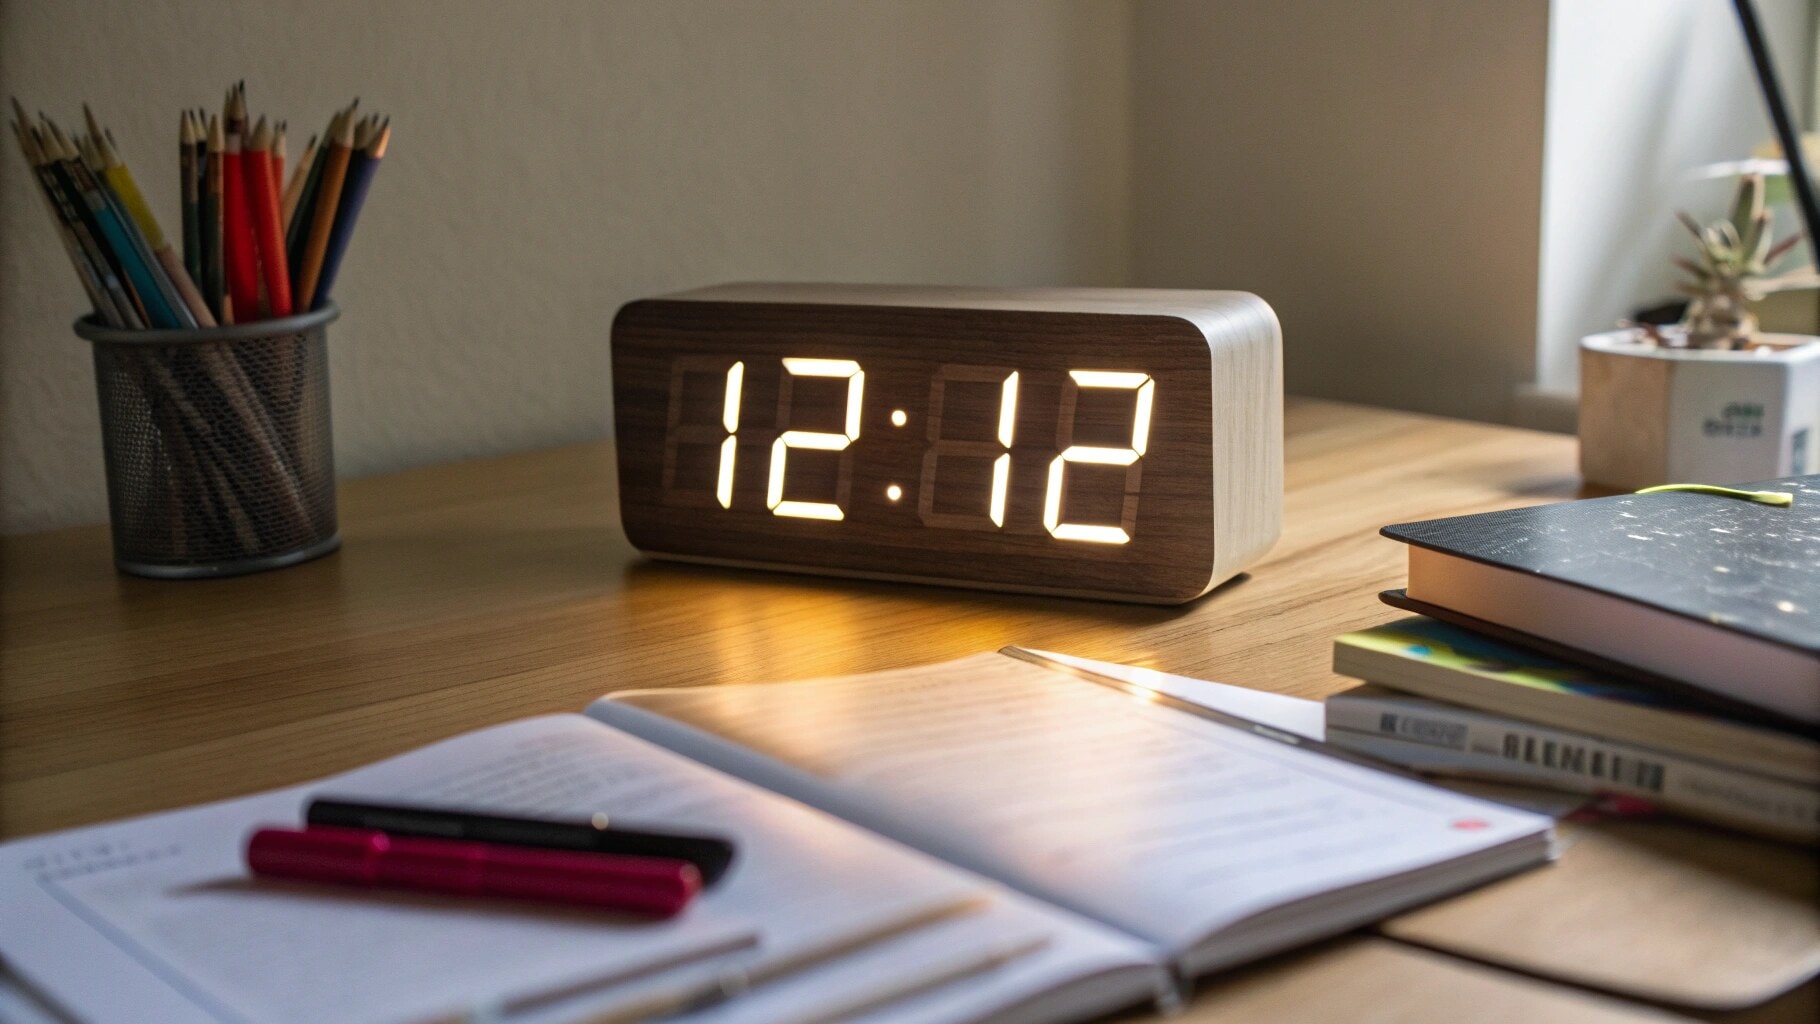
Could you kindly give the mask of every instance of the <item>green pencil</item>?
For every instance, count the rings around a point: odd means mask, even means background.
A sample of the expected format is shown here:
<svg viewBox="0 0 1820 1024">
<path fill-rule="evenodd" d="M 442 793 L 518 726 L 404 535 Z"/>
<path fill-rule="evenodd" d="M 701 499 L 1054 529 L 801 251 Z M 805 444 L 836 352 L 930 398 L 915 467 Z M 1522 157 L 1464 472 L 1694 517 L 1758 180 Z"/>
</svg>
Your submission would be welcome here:
<svg viewBox="0 0 1820 1024">
<path fill-rule="evenodd" d="M 190 115 L 186 110 L 180 118 L 180 179 L 182 214 L 182 242 L 185 267 L 193 282 L 203 282 L 201 261 L 199 204 L 200 198 L 195 163 L 196 130 Z"/>
</svg>

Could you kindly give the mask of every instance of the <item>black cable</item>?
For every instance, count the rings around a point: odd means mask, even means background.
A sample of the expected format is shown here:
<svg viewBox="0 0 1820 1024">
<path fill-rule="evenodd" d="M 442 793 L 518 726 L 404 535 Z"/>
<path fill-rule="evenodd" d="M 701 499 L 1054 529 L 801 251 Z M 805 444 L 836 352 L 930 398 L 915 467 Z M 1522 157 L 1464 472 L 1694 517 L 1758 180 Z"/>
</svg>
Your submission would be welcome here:
<svg viewBox="0 0 1820 1024">
<path fill-rule="evenodd" d="M 1787 163 L 1787 171 L 1797 198 L 1811 252 L 1820 263 L 1820 241 L 1820 201 L 1816 197 L 1813 182 L 1808 173 L 1799 133 L 1795 129 L 1751 0 L 1734 0 L 1734 4 L 1751 56 L 1755 72 Z"/>
</svg>

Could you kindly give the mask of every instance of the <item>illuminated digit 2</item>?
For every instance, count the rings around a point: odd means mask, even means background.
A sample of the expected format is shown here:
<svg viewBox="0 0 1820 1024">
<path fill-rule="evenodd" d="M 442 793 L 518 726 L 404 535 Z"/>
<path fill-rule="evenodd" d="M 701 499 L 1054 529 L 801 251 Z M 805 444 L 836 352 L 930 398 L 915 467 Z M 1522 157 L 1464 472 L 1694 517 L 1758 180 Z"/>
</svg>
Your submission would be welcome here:
<svg viewBox="0 0 1820 1024">
<path fill-rule="evenodd" d="M 944 456 L 993 457 L 992 485 L 987 504 L 987 516 L 994 527 L 1003 528 L 1011 460 L 1010 451 L 1014 436 L 1020 379 L 1018 371 L 991 367 L 943 366 L 932 383 L 928 417 L 928 440 L 919 492 L 919 516 L 927 525 L 960 528 L 980 528 L 976 517 L 934 511 L 937 461 Z M 996 442 L 946 439 L 941 436 L 947 383 L 951 381 L 999 382 L 1000 390 Z"/>
<path fill-rule="evenodd" d="M 1044 527 L 1057 539 L 1101 543 L 1122 544 L 1130 541 L 1130 533 L 1124 527 L 1060 522 L 1060 510 L 1067 464 L 1074 463 L 1127 466 L 1134 470 L 1146 451 L 1154 397 L 1154 380 L 1145 373 L 1080 370 L 1070 370 L 1071 384 L 1077 388 L 1101 388 L 1135 390 L 1135 406 L 1130 446 L 1121 448 L 1072 445 L 1072 402 L 1065 405 L 1058 429 L 1058 444 L 1068 445 L 1050 462 L 1043 515 Z"/>
<path fill-rule="evenodd" d="M 845 513 L 837 502 L 812 502 L 783 500 L 788 451 L 794 448 L 847 452 L 849 445 L 859 437 L 864 383 L 864 373 L 859 364 L 851 360 L 784 358 L 782 362 L 788 376 L 844 378 L 848 380 L 843 433 L 784 430 L 772 445 L 766 503 L 774 515 L 829 520 L 842 520 Z M 788 389 L 780 394 L 780 424 L 787 423 Z M 850 454 L 843 454 L 841 472 L 843 481 L 850 470 Z"/>
</svg>

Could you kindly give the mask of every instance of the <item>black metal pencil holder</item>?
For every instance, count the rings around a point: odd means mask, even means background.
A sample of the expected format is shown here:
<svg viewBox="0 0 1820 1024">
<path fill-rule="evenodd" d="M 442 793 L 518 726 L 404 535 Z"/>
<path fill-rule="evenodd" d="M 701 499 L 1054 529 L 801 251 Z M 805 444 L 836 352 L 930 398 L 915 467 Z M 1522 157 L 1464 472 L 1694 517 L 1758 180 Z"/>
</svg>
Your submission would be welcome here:
<svg viewBox="0 0 1820 1024">
<path fill-rule="evenodd" d="M 93 345 L 115 563 L 124 572 L 156 578 L 222 577 L 279 568 L 329 553 L 339 547 L 325 326 L 340 314 L 329 304 L 307 314 L 218 328 L 173 330 L 125 330 L 104 326 L 90 316 L 76 321 L 74 331 Z"/>
</svg>

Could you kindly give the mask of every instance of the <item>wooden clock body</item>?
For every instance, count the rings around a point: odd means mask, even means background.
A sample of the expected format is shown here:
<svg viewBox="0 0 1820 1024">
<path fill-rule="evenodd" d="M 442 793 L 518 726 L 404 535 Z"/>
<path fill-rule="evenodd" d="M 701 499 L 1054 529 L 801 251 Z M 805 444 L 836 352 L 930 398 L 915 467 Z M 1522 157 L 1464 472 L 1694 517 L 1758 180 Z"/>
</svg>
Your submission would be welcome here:
<svg viewBox="0 0 1820 1024">
<path fill-rule="evenodd" d="M 632 302 L 618 312 L 612 338 L 622 523 L 632 544 L 654 557 L 835 575 L 1166 604 L 1190 601 L 1258 559 L 1280 534 L 1282 494 L 1281 329 L 1264 301 L 1240 292 L 1074 288 L 1002 289 L 738 283 Z"/>
</svg>

